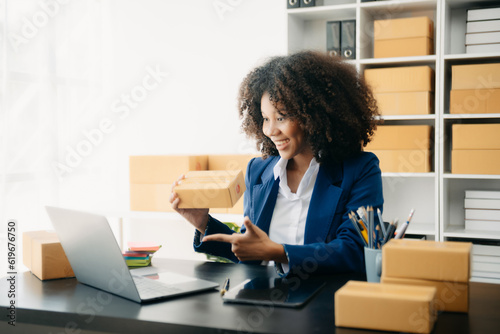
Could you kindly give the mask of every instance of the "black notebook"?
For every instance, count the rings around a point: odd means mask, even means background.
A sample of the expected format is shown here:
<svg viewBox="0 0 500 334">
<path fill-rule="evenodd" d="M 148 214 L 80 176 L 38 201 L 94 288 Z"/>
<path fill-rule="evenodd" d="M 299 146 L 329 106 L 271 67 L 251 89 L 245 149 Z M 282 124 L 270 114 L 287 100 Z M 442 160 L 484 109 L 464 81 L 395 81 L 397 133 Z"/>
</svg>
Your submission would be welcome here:
<svg viewBox="0 0 500 334">
<path fill-rule="evenodd" d="M 287 279 L 283 278 L 256 278 L 254 279 L 249 279 L 225 293 L 223 297 L 223 302 L 236 303 L 255 304 L 279 306 L 286 307 L 299 307 L 303 305 L 315 295 L 326 283 L 315 280 L 300 280 L 296 278 Z"/>
</svg>

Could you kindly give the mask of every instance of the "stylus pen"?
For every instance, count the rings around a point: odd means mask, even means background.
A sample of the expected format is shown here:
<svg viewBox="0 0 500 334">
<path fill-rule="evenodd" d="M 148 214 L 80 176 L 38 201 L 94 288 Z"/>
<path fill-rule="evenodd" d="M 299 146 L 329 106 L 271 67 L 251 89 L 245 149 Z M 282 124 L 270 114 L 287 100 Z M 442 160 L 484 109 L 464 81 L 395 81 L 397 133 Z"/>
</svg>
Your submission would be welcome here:
<svg viewBox="0 0 500 334">
<path fill-rule="evenodd" d="M 225 281 L 225 282 L 222 289 L 221 288 L 220 295 L 223 296 L 229 289 L 230 284 L 230 280 L 228 277 Z"/>
</svg>

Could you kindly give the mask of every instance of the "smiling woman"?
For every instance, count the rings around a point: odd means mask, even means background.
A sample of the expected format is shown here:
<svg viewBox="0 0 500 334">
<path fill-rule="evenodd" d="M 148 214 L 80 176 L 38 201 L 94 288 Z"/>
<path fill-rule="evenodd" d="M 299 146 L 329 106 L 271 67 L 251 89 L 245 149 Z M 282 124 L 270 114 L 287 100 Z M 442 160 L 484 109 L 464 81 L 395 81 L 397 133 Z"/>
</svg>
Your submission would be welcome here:
<svg viewBox="0 0 500 334">
<path fill-rule="evenodd" d="M 363 243 L 349 219 L 348 213 L 366 205 L 381 209 L 383 204 L 381 173 L 376 156 L 362 151 L 370 140 L 376 127 L 377 105 L 369 88 L 353 66 L 320 53 L 305 51 L 287 56 L 273 58 L 247 75 L 240 86 L 239 103 L 243 129 L 248 136 L 255 139 L 263 157 L 252 159 L 247 168 L 244 202 L 245 220 L 241 233 L 236 233 L 209 215 L 209 209 L 179 209 L 179 197 L 173 192 L 171 198 L 172 207 L 197 228 L 194 245 L 196 251 L 222 256 L 237 262 L 266 263 L 273 260 L 279 273 L 283 275 L 307 273 L 364 272 Z"/>
</svg>

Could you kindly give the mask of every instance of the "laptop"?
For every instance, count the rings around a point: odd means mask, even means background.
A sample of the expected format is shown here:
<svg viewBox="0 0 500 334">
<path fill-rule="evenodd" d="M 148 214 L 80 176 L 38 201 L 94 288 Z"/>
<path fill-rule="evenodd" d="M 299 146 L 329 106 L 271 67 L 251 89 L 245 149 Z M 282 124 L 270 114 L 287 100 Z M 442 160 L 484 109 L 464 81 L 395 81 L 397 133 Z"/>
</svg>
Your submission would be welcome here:
<svg viewBox="0 0 500 334">
<path fill-rule="evenodd" d="M 62 246 L 78 281 L 82 283 L 108 292 L 139 303 L 150 302 L 156 300 L 174 297 L 217 288 L 220 284 L 196 278 L 168 272 L 145 276 L 135 275 L 129 269 L 107 220 L 104 216 L 85 212 L 46 206 L 47 212 L 57 233 Z M 161 280 L 152 279 L 160 276 Z"/>
</svg>

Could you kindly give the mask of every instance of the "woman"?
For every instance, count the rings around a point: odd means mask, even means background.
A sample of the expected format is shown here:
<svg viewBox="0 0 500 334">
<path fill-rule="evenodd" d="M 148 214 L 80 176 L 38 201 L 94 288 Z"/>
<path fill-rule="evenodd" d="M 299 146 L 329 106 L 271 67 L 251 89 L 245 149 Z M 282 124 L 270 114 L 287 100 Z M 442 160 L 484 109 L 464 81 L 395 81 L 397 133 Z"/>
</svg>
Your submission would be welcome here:
<svg viewBox="0 0 500 334">
<path fill-rule="evenodd" d="M 174 183 L 170 200 L 172 207 L 190 222 L 196 229 L 194 247 L 196 251 L 225 257 L 236 262 L 241 261 L 274 262 L 280 274 L 355 272 L 364 272 L 363 243 L 348 217 L 349 212 L 368 205 L 381 208 L 383 204 L 381 173 L 376 156 L 361 150 L 370 140 L 376 127 L 377 106 L 370 89 L 351 65 L 317 52 L 306 51 L 286 56 L 273 58 L 247 75 L 241 85 L 238 99 L 242 128 L 248 136 L 255 138 L 263 157 L 250 160 L 247 169 L 244 202 L 244 225 L 241 233 L 236 233 L 209 215 L 208 209 L 178 209 L 179 199 L 174 189 L 178 182 Z"/>
</svg>

